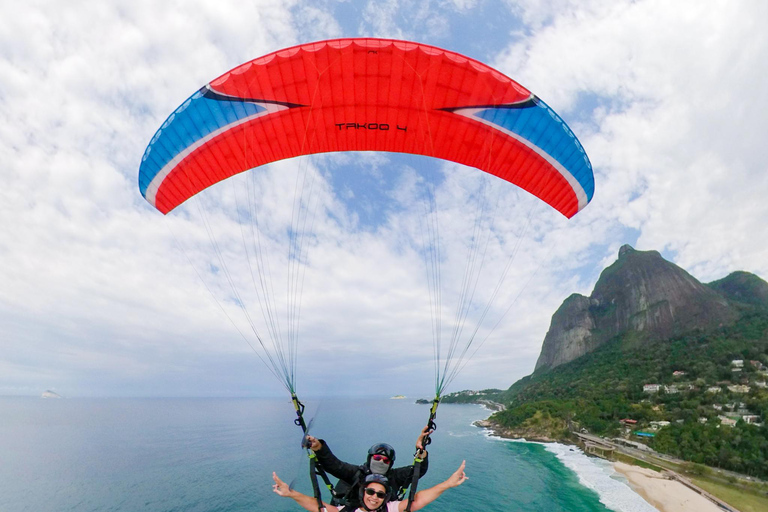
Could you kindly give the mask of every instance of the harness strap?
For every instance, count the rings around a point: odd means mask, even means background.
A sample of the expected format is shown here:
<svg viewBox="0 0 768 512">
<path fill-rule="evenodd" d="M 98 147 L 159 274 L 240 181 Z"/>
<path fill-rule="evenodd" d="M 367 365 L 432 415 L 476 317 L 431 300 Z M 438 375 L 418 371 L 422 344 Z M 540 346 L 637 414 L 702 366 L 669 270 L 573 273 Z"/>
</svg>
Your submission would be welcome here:
<svg viewBox="0 0 768 512">
<path fill-rule="evenodd" d="M 411 483 L 411 487 L 409 492 L 407 505 L 404 512 L 411 512 L 411 508 L 414 498 L 416 494 L 421 470 L 421 464 L 424 460 L 415 456 L 413 467 L 413 474 Z"/>
<path fill-rule="evenodd" d="M 323 512 L 324 506 L 322 501 L 322 497 L 319 486 L 317 478 L 317 474 L 318 466 L 316 457 L 314 451 L 309 454 L 310 464 L 310 477 L 312 484 L 314 496 L 316 500 L 318 508 L 318 512 Z"/>
<path fill-rule="evenodd" d="M 317 478 L 318 474 L 321 477 L 324 483 L 331 493 L 332 496 L 336 497 L 336 493 L 332 484 L 329 478 L 322 467 L 315 454 L 303 441 L 301 446 L 307 449 L 310 462 L 310 479 L 312 484 L 314 496 L 317 502 L 318 508 L 318 512 L 325 510 L 322 500 L 322 496 Z M 298 417 L 293 422 L 301 428 L 306 438 L 307 432 L 307 426 L 303 417 L 303 413 L 305 408 L 304 404 L 299 401 L 295 393 L 292 393 L 292 401 Z"/>
<path fill-rule="evenodd" d="M 434 421 L 436 417 L 436 412 L 440 402 L 440 397 L 436 396 L 433 400 L 432 406 L 430 410 L 430 414 L 429 419 L 427 425 L 429 429 L 434 431 L 437 427 Z M 428 434 L 423 440 L 423 444 L 424 448 L 431 443 L 431 438 Z"/>
<path fill-rule="evenodd" d="M 413 473 L 411 483 L 411 487 L 409 492 L 407 505 L 404 512 L 411 512 L 411 507 L 416 494 L 419 480 L 421 475 L 421 464 L 423 460 L 420 456 L 420 450 L 417 450 L 414 456 Z M 435 423 L 436 413 L 440 400 L 440 396 L 436 396 L 433 401 L 428 422 L 427 425 L 429 429 L 434 431 L 437 427 Z M 423 440 L 423 446 L 424 448 L 432 442 L 429 434 Z"/>
</svg>

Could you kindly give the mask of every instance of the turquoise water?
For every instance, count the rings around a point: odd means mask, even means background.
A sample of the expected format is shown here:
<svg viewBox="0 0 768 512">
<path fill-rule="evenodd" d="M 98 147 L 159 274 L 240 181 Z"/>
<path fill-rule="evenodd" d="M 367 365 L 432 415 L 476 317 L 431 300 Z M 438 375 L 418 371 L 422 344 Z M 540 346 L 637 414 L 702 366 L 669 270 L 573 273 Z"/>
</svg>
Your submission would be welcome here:
<svg viewBox="0 0 768 512">
<path fill-rule="evenodd" d="M 306 457 L 300 448 L 301 430 L 293 424 L 294 413 L 290 401 L 267 399 L 73 399 L 0 398 L 0 512 L 33 511 L 242 511 L 246 510 L 301 511 L 295 503 L 271 493 L 272 470 L 304 492 L 310 491 Z M 431 486 L 447 478 L 465 458 L 470 481 L 448 492 L 426 510 L 477 511 L 491 510 L 584 512 L 609 510 L 600 500 L 623 512 L 644 511 L 643 502 L 622 483 L 608 477 L 609 468 L 602 468 L 568 447 L 499 441 L 487 437 L 470 423 L 489 414 L 479 407 L 443 404 L 438 411 L 438 428 L 430 448 L 430 469 L 419 486 Z M 341 459 L 361 464 L 369 446 L 377 442 L 388 442 L 398 450 L 396 466 L 410 462 L 415 437 L 428 416 L 428 407 L 416 405 L 411 400 L 368 399 L 307 400 L 307 416 L 313 417 L 312 433 L 325 439 Z"/>
</svg>

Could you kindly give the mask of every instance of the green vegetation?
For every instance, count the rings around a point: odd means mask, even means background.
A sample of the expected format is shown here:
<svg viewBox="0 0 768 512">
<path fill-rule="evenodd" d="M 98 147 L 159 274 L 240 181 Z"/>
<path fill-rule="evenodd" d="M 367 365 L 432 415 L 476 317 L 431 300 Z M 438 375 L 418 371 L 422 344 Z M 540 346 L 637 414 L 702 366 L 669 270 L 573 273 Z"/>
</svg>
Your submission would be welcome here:
<svg viewBox="0 0 768 512">
<path fill-rule="evenodd" d="M 732 326 L 709 333 L 697 333 L 639 346 L 631 336 L 621 337 L 570 363 L 548 371 L 540 371 L 517 382 L 506 391 L 496 394 L 486 393 L 483 398 L 507 404 L 507 410 L 494 414 L 492 419 L 504 427 L 515 429 L 531 427 L 531 420 L 560 419 L 570 430 L 585 429 L 592 433 L 614 437 L 630 435 L 629 429 L 621 423 L 622 419 L 635 420 L 631 430 L 655 430 L 656 437 L 648 442 L 654 449 L 700 465 L 712 466 L 768 479 L 768 428 L 764 425 L 768 415 L 768 389 L 759 386 L 768 379 L 765 368 L 768 363 L 768 314 L 754 310 Z M 659 384 L 659 392 L 645 393 L 642 387 L 647 384 Z M 746 424 L 743 417 L 755 415 L 762 426 Z M 748 386 L 749 390 L 743 393 L 728 386 Z M 737 421 L 733 427 L 722 424 L 731 419 Z M 743 367 L 733 366 L 734 359 L 743 361 Z M 707 391 L 717 387 L 717 392 Z"/>
<path fill-rule="evenodd" d="M 765 494 L 765 488 L 761 491 L 757 485 L 752 488 L 746 489 L 742 486 L 736 487 L 731 483 L 725 484 L 706 477 L 688 477 L 695 485 L 716 496 L 733 506 L 741 512 L 762 512 L 768 509 L 768 498 Z"/>
<path fill-rule="evenodd" d="M 611 460 L 648 469 L 658 472 L 660 472 L 665 468 L 650 463 L 646 461 L 625 455 L 619 452 L 615 452 Z"/>
<path fill-rule="evenodd" d="M 478 391 L 465 390 L 448 394 L 441 399 L 441 402 L 446 403 L 461 403 L 465 404 L 470 403 L 477 403 L 485 399 L 493 401 L 496 401 L 496 397 L 503 391 L 498 389 L 487 389 Z M 432 400 L 423 400 L 423 402 L 431 404 Z"/>
</svg>

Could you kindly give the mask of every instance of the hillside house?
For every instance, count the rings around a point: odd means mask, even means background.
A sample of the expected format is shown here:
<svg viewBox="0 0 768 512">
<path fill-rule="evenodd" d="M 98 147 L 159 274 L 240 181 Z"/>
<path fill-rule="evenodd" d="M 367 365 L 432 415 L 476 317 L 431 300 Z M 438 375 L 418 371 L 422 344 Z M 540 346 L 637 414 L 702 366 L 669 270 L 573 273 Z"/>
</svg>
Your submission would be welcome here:
<svg viewBox="0 0 768 512">
<path fill-rule="evenodd" d="M 674 377 L 680 377 L 686 375 L 686 372 L 682 371 L 674 371 L 673 374 Z"/>
<path fill-rule="evenodd" d="M 738 393 L 740 394 L 749 393 L 750 389 L 751 389 L 750 386 L 744 385 L 731 385 L 727 386 L 728 390 L 732 392 L 733 393 Z"/>
<path fill-rule="evenodd" d="M 645 384 L 643 387 L 643 392 L 646 393 L 656 393 L 660 391 L 661 385 L 659 384 Z"/>
<path fill-rule="evenodd" d="M 723 425 L 732 427 L 736 425 L 737 421 L 734 419 L 729 418 L 721 415 L 717 417 L 721 420 L 720 421 L 721 425 Z"/>
<path fill-rule="evenodd" d="M 752 424 L 760 424 L 760 419 L 762 418 L 758 415 L 744 415 L 743 414 L 742 419 L 745 423 Z"/>
<path fill-rule="evenodd" d="M 670 421 L 651 421 L 650 424 L 652 430 L 659 430 L 659 429 L 670 425 Z"/>
<path fill-rule="evenodd" d="M 722 389 L 718 386 L 707 387 L 707 393 L 718 393 L 722 392 Z"/>
<path fill-rule="evenodd" d="M 732 359 L 731 364 L 732 367 L 743 368 L 744 364 L 744 361 L 742 360 L 733 360 Z"/>
</svg>

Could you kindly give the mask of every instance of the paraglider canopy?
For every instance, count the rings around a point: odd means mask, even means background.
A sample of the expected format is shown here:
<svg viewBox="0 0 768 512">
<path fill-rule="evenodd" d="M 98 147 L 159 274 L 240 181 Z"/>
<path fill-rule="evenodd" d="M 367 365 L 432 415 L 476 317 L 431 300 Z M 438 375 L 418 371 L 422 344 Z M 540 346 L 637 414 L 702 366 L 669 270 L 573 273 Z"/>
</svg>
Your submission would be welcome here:
<svg viewBox="0 0 768 512">
<path fill-rule="evenodd" d="M 301 155 L 339 151 L 383 151 L 419 154 L 456 162 L 488 172 L 525 189 L 569 218 L 586 206 L 593 196 L 594 182 L 590 161 L 573 133 L 554 111 L 524 87 L 492 68 L 470 58 L 428 45 L 387 39 L 357 38 L 309 43 L 274 52 L 237 67 L 201 88 L 170 116 L 154 136 L 143 157 L 139 175 L 140 193 L 161 212 L 167 213 L 207 187 L 236 174 L 264 164 Z"/>
</svg>

